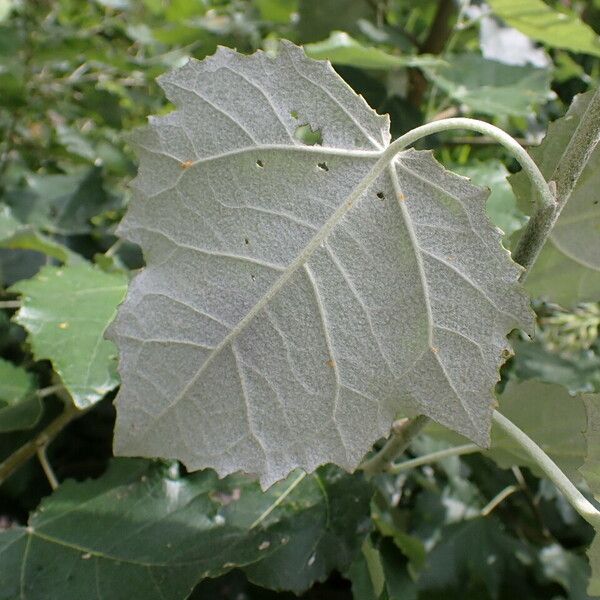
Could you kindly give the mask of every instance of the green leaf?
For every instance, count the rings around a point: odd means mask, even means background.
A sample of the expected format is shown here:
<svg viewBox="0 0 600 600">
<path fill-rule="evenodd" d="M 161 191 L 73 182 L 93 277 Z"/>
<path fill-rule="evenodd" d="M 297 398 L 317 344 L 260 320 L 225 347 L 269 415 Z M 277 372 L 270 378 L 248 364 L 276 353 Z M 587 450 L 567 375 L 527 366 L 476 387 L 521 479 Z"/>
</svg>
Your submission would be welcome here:
<svg viewBox="0 0 600 600">
<path fill-rule="evenodd" d="M 293 14 L 297 11 L 298 5 L 298 0 L 256 0 L 255 4 L 259 10 L 262 18 L 268 21 L 285 24 L 290 22 Z"/>
<path fill-rule="evenodd" d="M 304 50 L 309 58 L 329 60 L 332 64 L 351 66 L 359 68 L 388 70 L 409 67 L 433 67 L 443 64 L 443 61 L 432 56 L 404 56 L 394 55 L 374 46 L 365 46 L 344 32 L 334 30 L 326 40 L 305 45 Z"/>
<path fill-rule="evenodd" d="M 542 0 L 487 0 L 490 6 L 495 14 L 503 19 L 506 23 L 530 37 L 551 47 L 567 49 L 576 52 L 600 56 L 600 37 L 574 13 L 565 9 L 557 10 L 551 7 Z"/>
<path fill-rule="evenodd" d="M 380 576 L 379 578 L 380 586 L 378 594 L 369 565 L 363 551 L 355 560 L 345 575 L 351 582 L 352 586 L 352 596 L 353 600 L 379 600 L 384 585 L 383 570 L 378 552 L 371 548 L 370 551 L 376 554 L 378 569 Z"/>
<path fill-rule="evenodd" d="M 548 297 L 552 301 L 566 306 L 587 301 L 597 301 L 600 297 L 600 245 L 598 241 L 600 233 L 600 204 L 598 200 L 598 190 L 600 186 L 600 144 L 593 152 L 588 162 L 539 257 L 528 275 L 526 286 L 532 295 Z M 531 155 L 546 178 L 550 179 L 586 109 L 593 92 L 590 92 L 576 97 L 565 116 L 552 123 L 542 144 L 530 150 Z M 532 205 L 532 193 L 530 184 L 522 173 L 510 179 L 522 209 L 530 214 Z"/>
<path fill-rule="evenodd" d="M 406 561 L 403 555 L 397 547 L 388 539 L 383 539 L 380 545 L 380 551 L 382 564 L 385 578 L 386 600 L 417 600 L 417 587 L 411 578 L 406 567 Z"/>
<path fill-rule="evenodd" d="M 38 422 L 42 412 L 42 405 L 40 399 L 35 392 L 35 377 L 22 368 L 17 366 L 10 362 L 0 358 L 0 433 L 31 428 Z"/>
<path fill-rule="evenodd" d="M 134 136 L 141 162 L 132 200 L 118 233 L 143 247 L 147 266 L 134 280 L 109 334 L 119 345 L 122 386 L 118 395 L 115 449 L 118 454 L 177 457 L 191 470 L 211 466 L 222 475 L 239 470 L 258 474 L 266 487 L 298 466 L 309 472 L 327 461 L 354 470 L 375 440 L 387 434 L 397 414 L 424 413 L 485 445 L 488 441 L 494 387 L 510 329 L 531 325 L 530 306 L 517 281 L 520 271 L 500 245 L 500 234 L 486 219 L 483 191 L 443 169 L 429 154 L 405 150 L 387 167 L 377 162 L 389 143 L 388 118 L 377 115 L 323 62 L 308 60 L 300 49 L 286 42 L 276 59 L 261 52 L 247 57 L 225 48 L 201 62 L 194 61 L 160 79 L 167 95 L 180 108 Z M 321 131 L 322 145 L 305 145 L 293 136 L 298 125 Z"/>
<path fill-rule="evenodd" d="M 78 407 L 84 408 L 99 400 L 119 384 L 115 371 L 116 349 L 112 343 L 103 339 L 104 331 L 114 316 L 118 304 L 123 300 L 127 287 L 126 275 L 119 273 L 107 273 L 86 264 L 62 268 L 45 267 L 33 279 L 22 281 L 14 285 L 11 290 L 22 294 L 22 306 L 14 319 L 27 330 L 36 360 L 49 359 Z"/>
<path fill-rule="evenodd" d="M 342 570 L 348 568 L 358 551 L 369 528 L 369 504 L 372 493 L 372 488 L 364 483 L 361 476 L 351 477 L 344 475 L 336 468 L 324 467 L 314 476 L 319 486 L 314 486 L 314 493 L 322 498 L 315 498 L 316 511 L 306 510 L 289 522 L 287 531 L 294 542 L 280 547 L 263 560 L 244 569 L 250 580 L 263 587 L 278 590 L 290 590 L 299 594 L 317 581 L 324 581 L 333 569 Z M 322 502 L 325 497 L 327 504 L 327 514 L 323 514 Z"/>
<path fill-rule="evenodd" d="M 574 552 L 570 552 L 558 543 L 554 543 L 542 548 L 539 553 L 539 558 L 540 564 L 543 574 L 548 580 L 557 582 L 567 591 L 569 600 L 589 600 L 589 596 L 585 592 L 590 576 L 590 569 L 585 559 Z"/>
<path fill-rule="evenodd" d="M 4 200 L 11 208 L 16 218 L 23 222 L 54 234 L 70 235 L 87 233 L 91 230 L 90 219 L 103 211 L 115 208 L 118 204 L 118 199 L 103 188 L 102 169 L 96 166 L 74 174 L 64 175 L 29 175 L 26 179 L 26 186 L 21 189 L 14 189 L 5 195 Z"/>
<path fill-rule="evenodd" d="M 582 396 L 571 396 L 565 388 L 559 385 L 542 383 L 532 380 L 521 383 L 509 382 L 504 391 L 499 397 L 499 411 L 512 421 L 539 445 L 558 465 L 570 477 L 576 480 L 580 479 L 579 470 L 584 461 L 586 453 L 586 444 L 583 433 L 586 427 L 586 417 Z M 526 466 L 539 476 L 543 475 L 537 465 L 526 455 L 518 444 L 495 425 L 492 429 L 492 443 L 490 449 L 483 453 L 503 468 L 508 468 L 513 465 Z M 426 430 L 429 435 L 447 440 L 458 445 L 467 442 L 464 438 L 443 430 L 438 426 L 433 425 Z"/>
<path fill-rule="evenodd" d="M 263 494 L 256 482 L 244 476 L 234 476 L 220 481 L 211 470 L 184 477 L 179 475 L 176 463 L 170 467 L 139 460 L 116 460 L 101 478 L 80 483 L 67 481 L 51 496 L 45 499 L 30 519 L 27 527 L 14 526 L 0 534 L 0 598 L 25 597 L 29 600 L 45 600 L 49 598 L 78 599 L 100 597 L 122 600 L 133 598 L 177 600 L 187 598 L 196 583 L 205 577 L 215 577 L 232 569 L 269 559 L 284 549 L 297 557 L 303 556 L 303 549 L 316 547 L 340 525 L 345 515 L 334 515 L 329 504 L 328 488 L 321 487 L 330 477 L 342 479 L 358 505 L 346 518 L 346 527 L 353 532 L 368 514 L 370 486 L 361 478 L 349 476 L 334 470 L 305 477 L 297 485 L 298 472 Z M 335 532 L 329 546 L 328 568 L 345 566 L 347 548 L 342 545 L 340 561 L 336 560 Z M 304 529 L 296 524 L 313 520 L 315 525 Z M 360 545 L 362 537 L 359 531 L 355 545 Z"/>
<path fill-rule="evenodd" d="M 550 97 L 550 88 L 551 74 L 549 70 L 526 66 L 513 66 L 486 59 L 476 54 L 459 54 L 452 56 L 446 56 L 445 60 L 448 64 L 436 67 L 426 67 L 425 72 L 432 82 L 445 92 L 455 101 L 466 106 L 474 112 L 495 116 L 528 116 L 533 110 L 534 106 L 544 104 Z"/>
<path fill-rule="evenodd" d="M 42 253 L 65 263 L 72 263 L 83 262 L 83 258 L 63 245 L 42 234 L 32 226 L 25 225 L 15 218 L 11 210 L 8 206 L 0 204 L 0 247 L 10 249 L 31 250 Z"/>
<path fill-rule="evenodd" d="M 554 383 L 563 386 L 572 393 L 600 391 L 600 357 L 597 353 L 586 350 L 571 354 L 552 352 L 543 346 L 538 339 L 529 341 L 521 340 L 512 340 L 512 344 L 515 354 L 512 364 L 512 371 L 517 378 L 522 380 L 535 379 L 547 383 Z"/>
<path fill-rule="evenodd" d="M 383 539 L 378 547 L 374 547 L 370 539 L 366 539 L 363 545 L 362 552 L 355 560 L 346 574 L 352 583 L 352 597 L 356 600 L 417 600 L 417 590 L 407 571 L 405 558 L 389 539 Z"/>
<path fill-rule="evenodd" d="M 435 591 L 448 593 L 452 590 L 461 590 L 461 597 L 478 598 L 486 597 L 485 592 L 492 598 L 500 598 L 500 591 L 525 565 L 529 573 L 533 557 L 528 547 L 523 543 L 509 536 L 503 529 L 499 521 L 492 517 L 484 518 L 480 517 L 446 526 L 441 533 L 441 540 L 428 555 L 427 564 L 419 580 L 419 591 Z"/>
<path fill-rule="evenodd" d="M 522 228 L 526 221 L 526 216 L 518 209 L 515 196 L 507 179 L 509 173 L 501 161 L 494 159 L 489 159 L 484 162 L 474 162 L 463 165 L 453 166 L 452 170 L 471 179 L 475 185 L 489 187 L 491 193 L 486 204 L 486 212 L 492 223 L 501 229 L 507 237 L 516 231 Z"/>
</svg>

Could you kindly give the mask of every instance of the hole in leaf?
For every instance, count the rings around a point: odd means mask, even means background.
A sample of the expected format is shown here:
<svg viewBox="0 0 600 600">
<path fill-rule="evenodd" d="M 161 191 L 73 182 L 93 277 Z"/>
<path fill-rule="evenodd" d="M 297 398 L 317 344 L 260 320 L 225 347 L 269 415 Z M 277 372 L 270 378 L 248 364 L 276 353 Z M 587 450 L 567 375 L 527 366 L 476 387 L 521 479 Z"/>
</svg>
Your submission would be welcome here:
<svg viewBox="0 0 600 600">
<path fill-rule="evenodd" d="M 254 281 L 256 280 L 256 276 L 253 274 L 251 274 L 251 278 L 253 282 Z"/>
<path fill-rule="evenodd" d="M 294 134 L 294 137 L 301 142 L 306 145 L 321 145 L 323 140 L 322 133 L 320 129 L 313 130 L 309 124 L 305 124 L 297 127 Z"/>
<path fill-rule="evenodd" d="M 325 171 L 329 171 L 329 167 L 328 167 L 326 162 L 320 162 L 322 163 L 318 163 L 317 166 L 320 170 Z"/>
<path fill-rule="evenodd" d="M 378 198 L 383 200 L 384 198 L 385 200 L 385 194 L 381 191 L 376 194 Z"/>
<path fill-rule="evenodd" d="M 259 160 L 256 161 L 256 166 L 259 168 L 263 168 L 264 166 L 264 165 L 263 161 L 259 159 Z"/>
<path fill-rule="evenodd" d="M 298 112 L 294 110 L 293 109 L 290 113 L 290 116 L 295 119 L 298 119 L 299 117 Z"/>
<path fill-rule="evenodd" d="M 245 238 L 244 241 L 246 245 L 249 245 L 250 243 L 249 239 L 247 238 Z"/>
</svg>

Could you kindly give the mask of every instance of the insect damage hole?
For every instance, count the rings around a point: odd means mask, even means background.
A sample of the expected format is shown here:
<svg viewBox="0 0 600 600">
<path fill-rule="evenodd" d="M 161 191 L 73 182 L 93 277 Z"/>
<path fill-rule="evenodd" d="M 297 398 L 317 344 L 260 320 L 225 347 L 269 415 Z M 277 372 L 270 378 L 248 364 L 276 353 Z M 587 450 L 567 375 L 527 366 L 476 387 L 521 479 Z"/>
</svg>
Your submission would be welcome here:
<svg viewBox="0 0 600 600">
<path fill-rule="evenodd" d="M 257 161 L 256 159 L 256 166 L 261 169 L 264 168 L 264 164 L 262 160 L 258 159 Z"/>
<path fill-rule="evenodd" d="M 322 131 L 319 129 L 314 129 L 308 124 L 304 124 L 297 127 L 294 133 L 294 138 L 298 140 L 302 143 L 306 145 L 322 145 L 323 138 L 322 135 Z"/>
<path fill-rule="evenodd" d="M 385 195 L 384 192 L 381 191 L 376 194 L 376 195 L 379 199 L 383 200 L 385 199 Z"/>
<path fill-rule="evenodd" d="M 326 162 L 321 162 L 317 164 L 318 169 L 327 172 L 329 171 L 329 168 Z"/>
</svg>

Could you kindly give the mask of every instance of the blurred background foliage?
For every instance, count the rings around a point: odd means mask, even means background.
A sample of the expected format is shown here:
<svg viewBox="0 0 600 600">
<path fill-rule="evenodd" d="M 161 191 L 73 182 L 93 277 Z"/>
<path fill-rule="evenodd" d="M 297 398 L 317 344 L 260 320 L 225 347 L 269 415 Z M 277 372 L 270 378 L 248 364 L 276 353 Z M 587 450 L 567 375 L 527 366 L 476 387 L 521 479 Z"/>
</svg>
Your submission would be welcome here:
<svg viewBox="0 0 600 600">
<path fill-rule="evenodd" d="M 94 265 L 118 278 L 144 265 L 139 249 L 117 240 L 114 232 L 128 202 L 128 183 L 135 174 L 135 159 L 127 143 L 127 132 L 144 123 L 148 115 L 172 110 L 154 79 L 166 70 L 184 64 L 189 57 L 204 58 L 222 44 L 249 53 L 259 49 L 276 54 L 281 37 L 303 45 L 309 57 L 330 60 L 340 75 L 380 113 L 389 113 L 394 138 L 421 123 L 448 116 L 476 116 L 498 125 L 529 147 L 540 143 L 551 121 L 564 115 L 574 96 L 598 85 L 600 74 L 600 0 L 310 0 L 0 0 L 0 281 L 2 285 L 0 319 L 1 375 L 24 392 L 15 399 L 0 387 L 0 451 L 3 458 L 29 440 L 57 414 L 66 397 L 53 355 L 35 356 L 24 329 L 12 319 L 17 306 L 15 282 L 34 277 L 45 264 Z M 585 599 L 589 569 L 583 552 L 593 533 L 547 481 L 525 467 L 502 468 L 488 456 L 470 454 L 377 477 L 354 562 L 319 583 L 308 579 L 301 590 L 306 598 L 374 600 L 545 598 Z M 570 268 L 556 248 L 548 256 L 555 276 L 536 275 L 532 281 L 539 332 L 533 342 L 517 331 L 511 336 L 516 354 L 505 366 L 502 383 L 531 380 L 557 385 L 570 392 L 600 392 L 600 269 L 587 268 L 581 276 L 588 286 L 581 294 L 555 274 Z M 426 140 L 444 166 L 491 188 L 487 214 L 504 233 L 507 248 L 527 219 L 528 206 L 518 202 L 507 177 L 519 168 L 500 147 L 486 139 L 453 133 Z M 110 393 L 82 418 L 70 424 L 49 448 L 48 457 L 58 479 L 98 477 L 110 462 L 113 413 Z M 32 460 L 0 487 L 0 528 L 22 522 L 51 490 L 40 464 Z M 191 598 L 280 599 L 293 597 L 259 572 L 236 570 L 198 584 Z M 416 458 L 452 443 L 432 431 L 414 442 L 409 453 Z M 17 415 L 4 409 L 27 398 Z M 32 401 L 30 388 L 45 390 Z"/>
</svg>

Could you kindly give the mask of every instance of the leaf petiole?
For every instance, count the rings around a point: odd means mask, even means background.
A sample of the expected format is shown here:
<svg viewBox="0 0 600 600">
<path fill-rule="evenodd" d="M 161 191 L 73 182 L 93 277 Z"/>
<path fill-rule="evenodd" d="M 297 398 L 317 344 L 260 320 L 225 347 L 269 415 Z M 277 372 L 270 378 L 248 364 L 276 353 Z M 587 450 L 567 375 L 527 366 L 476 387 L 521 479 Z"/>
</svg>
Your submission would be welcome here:
<svg viewBox="0 0 600 600">
<path fill-rule="evenodd" d="M 462 456 L 474 453 L 481 452 L 483 448 L 471 443 L 452 447 L 427 454 L 396 464 L 391 464 L 387 471 L 390 473 L 397 474 L 421 466 L 430 464 L 454 456 Z"/>
<path fill-rule="evenodd" d="M 544 451 L 528 436 L 510 420 L 494 409 L 493 416 L 493 421 L 502 431 L 518 444 L 521 448 L 539 467 L 563 494 L 576 511 L 589 523 L 596 528 L 600 527 L 600 512 L 592 504 L 577 488 L 573 483 Z"/>
</svg>

